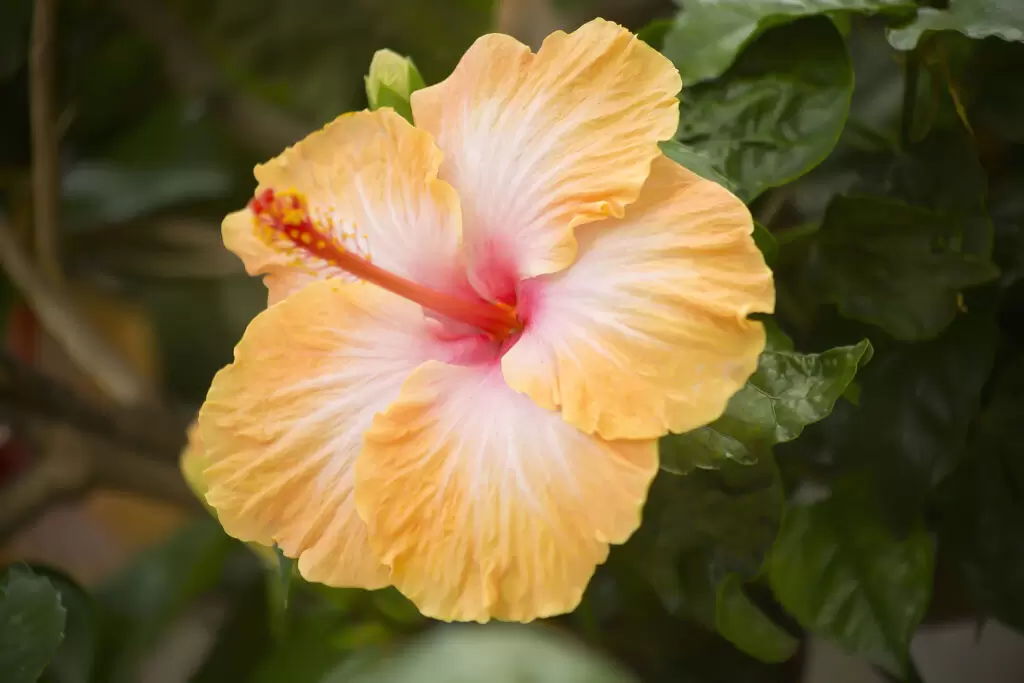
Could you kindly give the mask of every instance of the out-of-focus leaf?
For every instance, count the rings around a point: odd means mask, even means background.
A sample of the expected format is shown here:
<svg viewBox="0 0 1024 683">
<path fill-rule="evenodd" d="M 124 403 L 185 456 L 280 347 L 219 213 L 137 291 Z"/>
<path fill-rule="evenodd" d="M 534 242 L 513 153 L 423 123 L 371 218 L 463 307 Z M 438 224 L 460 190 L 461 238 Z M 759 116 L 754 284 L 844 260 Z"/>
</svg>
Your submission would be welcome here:
<svg viewBox="0 0 1024 683">
<path fill-rule="evenodd" d="M 1019 360 L 1000 374 L 990 402 L 977 421 L 977 428 L 968 447 L 966 463 L 947 478 L 940 490 L 940 545 L 962 569 L 967 585 L 981 607 L 1012 627 L 1024 632 L 1024 547 L 1020 532 L 1024 525 L 1024 461 L 1021 457 L 1020 440 L 1020 425 L 1024 410 L 1024 361 Z"/>
<path fill-rule="evenodd" d="M 168 392 L 192 401 L 202 401 L 216 371 L 231 361 L 231 349 L 241 336 L 249 321 L 266 306 L 266 290 L 260 280 L 243 276 L 213 280 L 174 280 L 132 279 L 127 281 L 134 295 L 142 301 L 151 316 L 158 337 L 163 375 Z"/>
<path fill-rule="evenodd" d="M 669 19 L 658 19 L 649 23 L 637 32 L 637 37 L 658 50 L 661 50 L 663 45 L 666 34 L 670 31 L 673 25 L 673 21 Z"/>
<path fill-rule="evenodd" d="M 1024 5 L 1017 0 L 949 0 L 949 9 L 938 9 L 930 7 L 919 7 L 916 19 L 906 26 L 889 31 L 889 42 L 899 50 L 910 50 L 916 47 L 923 34 L 932 31 L 957 31 L 971 38 L 978 39 L 994 36 L 1007 41 L 1024 42 Z"/>
<path fill-rule="evenodd" d="M 664 40 L 663 52 L 677 65 L 685 86 L 717 77 L 725 72 L 745 46 L 764 30 L 806 16 L 844 12 L 872 13 L 881 12 L 906 12 L 915 8 L 911 0 L 757 0 L 683 0 L 683 7 Z"/>
<path fill-rule="evenodd" d="M 359 625 L 339 623 L 337 619 L 329 615 L 309 617 L 296 626 L 261 659 L 252 677 L 252 683 L 277 683 L 282 680 L 291 683 L 319 683 L 344 660 L 350 651 L 341 640 L 343 631 Z"/>
<path fill-rule="evenodd" d="M 963 223 L 955 218 L 885 198 L 839 196 L 828 206 L 819 236 L 822 277 L 828 296 L 845 316 L 877 325 L 899 340 L 921 340 L 935 337 L 953 321 L 958 309 L 958 297 L 964 289 L 989 281 L 998 276 L 998 269 L 987 258 L 966 252 L 963 247 Z"/>
<path fill-rule="evenodd" d="M 0 667 L 5 683 L 36 683 L 44 669 L 52 659 L 64 637 L 66 621 L 66 608 L 62 605 L 59 593 L 46 578 L 35 575 L 25 567 L 16 566 L 7 569 L 0 581 Z"/>
<path fill-rule="evenodd" d="M 297 561 L 293 558 L 287 557 L 275 543 L 273 549 L 277 559 L 276 576 L 276 580 L 279 585 L 278 594 L 281 600 L 281 607 L 287 610 L 291 584 L 293 579 L 295 568 Z"/>
<path fill-rule="evenodd" d="M 523 681 L 534 683 L 628 683 L 636 680 L 611 662 L 553 630 L 521 626 L 493 625 L 489 626 L 449 626 L 436 629 L 398 654 L 388 658 L 370 670 L 354 677 L 328 677 L 323 683 L 409 683 L 478 683 L 485 680 L 489 683 L 519 683 Z"/>
<path fill-rule="evenodd" d="M 681 114 L 677 139 L 704 155 L 739 187 L 739 196 L 749 202 L 766 189 L 790 182 L 818 165 L 835 147 L 846 119 L 853 90 L 853 70 L 840 33 L 827 18 L 806 19 L 768 31 L 748 47 L 721 79 L 685 90 L 681 96 Z"/>
<path fill-rule="evenodd" d="M 660 441 L 661 467 L 676 474 L 685 474 L 696 468 L 712 468 L 730 460 L 750 464 L 772 445 L 797 439 L 804 427 L 827 416 L 838 398 L 846 391 L 861 365 L 870 360 L 872 352 L 871 344 L 866 339 L 857 345 L 833 348 L 821 354 L 804 354 L 782 350 L 766 350 L 760 357 L 757 370 L 744 387 L 731 398 L 722 417 L 709 425 L 684 434 L 666 436 Z"/>
<path fill-rule="evenodd" d="M 778 254 L 778 244 L 772 233 L 759 223 L 755 222 L 754 227 L 753 236 L 755 243 L 761 251 L 765 258 L 766 263 L 770 266 L 774 264 Z"/>
<path fill-rule="evenodd" d="M 120 683 L 131 679 L 139 657 L 163 631 L 174 617 L 190 602 L 213 588 L 221 578 L 225 562 L 236 542 L 228 537 L 213 519 L 203 519 L 188 526 L 162 545 L 145 552 L 135 563 L 109 583 L 101 587 L 96 596 L 104 614 L 107 651 L 98 680 Z"/>
<path fill-rule="evenodd" d="M 779 662 L 787 660 L 794 655 L 799 646 L 799 641 L 768 618 L 744 593 L 740 576 L 731 573 L 718 585 L 715 622 L 719 632 L 741 649 L 763 661 L 770 662 Z"/>
<path fill-rule="evenodd" d="M 236 681 L 251 681 L 260 664 L 263 653 L 269 651 L 272 645 L 267 595 L 262 576 L 255 572 L 240 581 L 234 582 L 227 587 L 227 614 L 217 629 L 213 643 L 201 666 L 189 679 L 189 683 L 224 683 Z M 301 679 L 284 677 L 278 680 L 300 683 Z"/>
<path fill-rule="evenodd" d="M 93 671 L 99 640 L 96 608 L 90 596 L 68 576 L 49 568 L 34 567 L 33 571 L 38 575 L 45 577 L 60 594 L 60 601 L 66 612 L 65 635 L 53 658 L 40 679 L 40 683 L 88 683 L 92 681 Z"/>
<path fill-rule="evenodd" d="M 125 132 L 100 155 L 77 161 L 69 168 L 62 182 L 63 212 L 70 230 L 87 230 L 99 226 L 126 222 L 185 204 L 225 199 L 235 187 L 233 159 L 223 140 L 209 122 L 176 103 L 156 110 L 135 127 Z"/>
<path fill-rule="evenodd" d="M 781 604 L 808 630 L 835 640 L 846 649 L 897 674 L 906 671 L 910 640 L 930 601 L 934 553 L 932 539 L 924 528 L 917 528 L 904 538 L 898 538 L 885 526 L 882 516 L 869 501 L 859 497 L 838 496 L 812 505 L 792 507 L 786 511 L 778 537 L 768 559 L 768 576 L 773 592 Z"/>
</svg>

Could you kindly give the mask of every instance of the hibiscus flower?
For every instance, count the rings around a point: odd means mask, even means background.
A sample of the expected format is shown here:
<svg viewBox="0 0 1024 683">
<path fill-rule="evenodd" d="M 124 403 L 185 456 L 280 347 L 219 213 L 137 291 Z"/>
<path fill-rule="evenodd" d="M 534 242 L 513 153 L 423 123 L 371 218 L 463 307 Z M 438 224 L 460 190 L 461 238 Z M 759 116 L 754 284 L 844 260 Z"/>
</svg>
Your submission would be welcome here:
<svg viewBox="0 0 1024 683">
<path fill-rule="evenodd" d="M 412 96 L 415 127 L 389 109 L 346 114 L 254 171 L 259 185 L 249 206 L 224 219 L 224 241 L 269 288 L 270 307 L 254 319 L 235 350 L 235 361 L 216 376 L 199 417 L 209 501 L 228 533 L 247 541 L 279 546 L 306 579 L 335 586 L 396 587 L 429 616 L 449 620 L 529 620 L 574 609 L 596 566 L 637 528 L 649 485 L 658 470 L 657 438 L 713 421 L 753 371 L 765 340 L 763 326 L 747 316 L 773 310 L 772 277 L 752 239 L 752 218 L 737 197 L 664 157 L 658 144 L 676 132 L 680 78 L 670 62 L 620 26 L 598 19 L 571 33 L 552 33 L 536 54 L 507 35 L 486 35 L 474 43 L 449 78 Z"/>
</svg>

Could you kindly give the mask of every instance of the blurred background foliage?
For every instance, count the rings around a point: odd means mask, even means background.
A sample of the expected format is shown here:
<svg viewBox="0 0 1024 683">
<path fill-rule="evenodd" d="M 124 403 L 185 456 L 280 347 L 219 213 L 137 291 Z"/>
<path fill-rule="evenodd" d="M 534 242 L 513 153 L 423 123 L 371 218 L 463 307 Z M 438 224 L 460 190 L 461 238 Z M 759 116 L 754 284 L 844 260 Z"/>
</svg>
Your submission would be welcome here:
<svg viewBox="0 0 1024 683">
<path fill-rule="evenodd" d="M 1024 630 L 1024 451 L 1017 429 L 1024 409 L 1024 7 L 1018 0 L 670 0 L 388 0 L 5 0 L 0 10 L 0 220 L 0 330 L 0 564 L 11 563 L 0 579 L 0 679 L 6 683 L 213 682 L 375 683 L 408 681 L 781 683 L 801 680 L 810 636 L 829 639 L 894 680 L 920 681 L 908 644 L 920 625 L 966 619 Z M 427 84 L 443 79 L 476 36 L 498 28 L 536 46 L 554 28 L 572 28 L 595 15 L 621 21 L 674 61 L 684 79 L 679 130 L 665 154 L 731 189 L 749 204 L 757 225 L 755 237 L 776 273 L 778 304 L 758 371 L 713 425 L 662 441 L 662 464 L 639 532 L 598 570 L 577 612 L 532 626 L 437 627 L 391 589 L 372 593 L 307 585 L 272 548 L 250 549 L 227 537 L 198 504 L 175 466 L 192 413 L 267 293 L 220 243 L 219 219 L 251 197 L 252 167 L 342 112 L 367 106 L 363 77 L 375 51 L 385 47 L 413 57 Z"/>
</svg>

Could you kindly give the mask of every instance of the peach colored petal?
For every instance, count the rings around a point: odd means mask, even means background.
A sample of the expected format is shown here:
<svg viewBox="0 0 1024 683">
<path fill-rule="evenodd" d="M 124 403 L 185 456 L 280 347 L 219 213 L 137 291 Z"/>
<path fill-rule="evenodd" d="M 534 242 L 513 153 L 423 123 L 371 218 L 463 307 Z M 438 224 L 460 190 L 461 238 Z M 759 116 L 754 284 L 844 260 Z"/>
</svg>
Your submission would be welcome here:
<svg viewBox="0 0 1024 683">
<path fill-rule="evenodd" d="M 561 410 L 563 418 L 580 429 L 610 439 L 659 437 L 668 431 L 683 432 L 713 421 L 754 370 L 765 339 L 762 323 L 747 320 L 750 313 L 773 311 L 774 293 L 772 275 L 752 239 L 752 219 L 742 202 L 717 184 L 704 180 L 664 157 L 657 158 L 639 200 L 627 209 L 625 217 L 594 224 L 579 231 L 580 254 L 576 263 L 563 272 L 523 283 L 519 305 L 528 319 L 523 336 L 504 357 L 501 365 L 508 384 L 545 408 Z"/>
<path fill-rule="evenodd" d="M 381 560 L 392 568 L 392 582 L 428 616 L 446 620 L 487 620 L 491 618 L 524 621 L 569 611 L 576 606 L 596 566 L 606 559 L 609 543 L 623 543 L 637 527 L 649 484 L 657 470 L 656 441 L 610 442 L 580 433 L 555 414 L 541 409 L 506 386 L 496 366 L 459 366 L 430 361 L 414 372 L 402 388 L 398 399 L 375 419 L 356 467 L 356 506 L 369 527 L 369 541 Z"/>
<path fill-rule="evenodd" d="M 346 114 L 254 170 L 261 191 L 270 188 L 276 192 L 297 191 L 307 198 L 311 215 L 318 227 L 346 249 L 369 257 L 373 262 L 397 274 L 432 286 L 448 287 L 453 276 L 461 228 L 458 197 L 450 186 L 436 178 L 442 156 L 428 133 L 416 129 L 390 109 Z M 284 238 L 269 241 L 255 230 L 252 213 L 247 209 L 228 215 L 222 227 L 225 244 L 242 259 L 249 274 L 265 274 L 272 304 L 313 280 L 348 276 L 342 271 L 300 249 Z"/>
<path fill-rule="evenodd" d="M 242 540 L 269 545 L 277 543 L 286 555 L 298 558 L 299 570 L 307 579 L 337 586 L 379 587 L 387 584 L 388 571 L 377 562 L 366 541 L 366 527 L 356 513 L 353 498 L 353 464 L 362 449 L 363 435 L 374 415 L 394 400 L 408 374 L 436 351 L 429 322 L 417 306 L 370 285 L 328 279 L 311 284 L 255 317 L 235 351 L 235 361 L 216 375 L 199 418 L 200 435 L 210 464 L 206 469 L 207 497 L 228 533 Z"/>
<path fill-rule="evenodd" d="M 610 216 L 621 216 L 625 206 L 635 200 L 658 151 L 657 141 L 670 138 L 677 128 L 680 78 L 672 63 L 620 26 L 595 19 L 571 34 L 555 32 L 546 39 L 536 55 L 511 37 L 495 34 L 482 37 L 468 50 L 451 76 L 442 83 L 414 92 L 412 101 L 416 125 L 432 133 L 445 156 L 440 175 L 458 190 L 464 213 L 465 242 L 475 266 L 469 277 L 482 295 L 491 299 L 507 296 L 516 279 L 557 271 L 570 264 L 575 254 L 574 227 Z"/>
</svg>

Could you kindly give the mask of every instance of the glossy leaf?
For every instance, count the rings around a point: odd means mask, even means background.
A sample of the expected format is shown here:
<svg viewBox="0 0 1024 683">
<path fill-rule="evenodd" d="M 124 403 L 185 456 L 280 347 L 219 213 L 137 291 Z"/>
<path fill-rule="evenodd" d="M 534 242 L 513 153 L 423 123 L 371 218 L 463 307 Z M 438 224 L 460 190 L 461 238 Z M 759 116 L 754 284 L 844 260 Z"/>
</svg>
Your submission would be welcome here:
<svg viewBox="0 0 1024 683">
<path fill-rule="evenodd" d="M 739 187 L 738 196 L 750 202 L 765 190 L 794 180 L 819 164 L 835 147 L 846 119 L 853 89 L 853 70 L 840 33 L 827 18 L 812 18 L 768 31 L 746 49 L 729 71 L 716 81 L 684 90 L 677 139 L 705 156 Z"/>
<path fill-rule="evenodd" d="M 398 654 L 361 675 L 326 679 L 325 683 L 407 683 L 412 680 L 421 683 L 516 683 L 524 681 L 535 683 L 629 683 L 635 679 L 610 662 L 553 630 L 525 626 L 495 625 L 491 626 L 449 626 L 436 629 Z"/>
<path fill-rule="evenodd" d="M 768 578 L 776 598 L 804 628 L 834 640 L 847 650 L 900 675 L 906 669 L 910 640 L 930 601 L 934 555 L 932 538 L 923 528 L 917 528 L 904 538 L 898 537 L 886 526 L 880 513 L 863 498 L 843 495 L 812 505 L 793 507 L 786 511 L 778 537 L 768 559 Z"/>
<path fill-rule="evenodd" d="M 916 18 L 906 26 L 889 31 L 889 42 L 899 50 L 909 50 L 914 49 L 925 33 L 935 31 L 957 31 L 971 38 L 980 39 L 993 36 L 1008 41 L 1024 42 L 1024 5 L 1017 0 L 949 0 L 948 10 L 922 6 L 918 11 Z"/>
<path fill-rule="evenodd" d="M 998 269 L 987 258 L 965 252 L 963 248 L 963 223 L 954 217 L 883 198 L 839 196 L 829 205 L 819 234 L 822 277 L 828 296 L 845 316 L 879 326 L 898 340 L 920 340 L 934 337 L 950 324 L 957 314 L 959 297 L 964 289 L 984 283 L 998 276 Z"/>
<path fill-rule="evenodd" d="M 804 427 L 827 416 L 838 399 L 847 389 L 861 366 L 872 358 L 871 344 L 865 340 L 856 345 L 835 348 L 820 354 L 804 354 L 782 350 L 766 350 L 759 359 L 758 369 L 743 388 L 731 398 L 723 416 L 711 424 L 684 434 L 665 436 L 661 442 L 661 467 L 671 472 L 684 475 L 696 468 L 712 468 L 730 459 L 744 464 L 753 462 L 772 445 L 797 439 Z"/>
<path fill-rule="evenodd" d="M 684 0 L 682 9 L 664 40 L 663 52 L 675 63 L 687 85 L 718 77 L 727 69 L 747 44 L 768 28 L 803 17 L 827 13 L 846 12 L 872 13 L 887 11 L 905 11 L 913 9 L 914 5 L 910 0 L 765 0 Z"/>
<path fill-rule="evenodd" d="M 16 566 L 7 569 L 0 581 L 0 669 L 5 683 L 36 683 L 45 668 L 54 656 L 64 637 L 66 622 L 66 610 L 62 604 L 59 593 L 46 578 L 36 575 L 24 567 Z"/>
<path fill-rule="evenodd" d="M 731 573 L 718 585 L 715 623 L 719 632 L 741 649 L 765 662 L 782 662 L 793 656 L 799 647 L 799 641 L 768 618 L 744 593 L 740 576 Z"/>
</svg>

